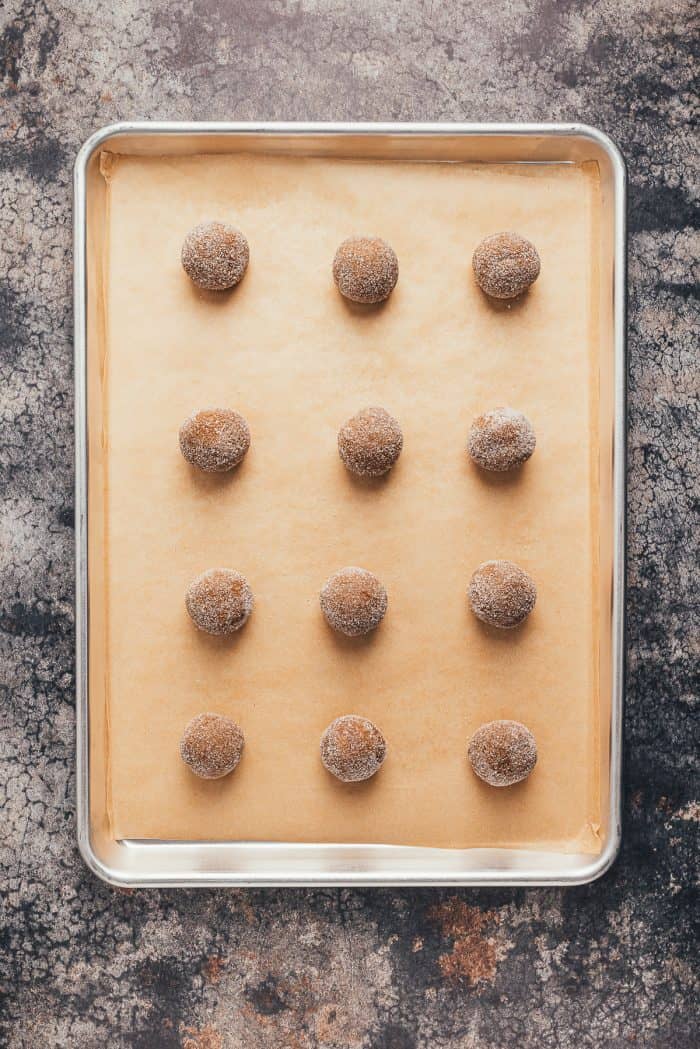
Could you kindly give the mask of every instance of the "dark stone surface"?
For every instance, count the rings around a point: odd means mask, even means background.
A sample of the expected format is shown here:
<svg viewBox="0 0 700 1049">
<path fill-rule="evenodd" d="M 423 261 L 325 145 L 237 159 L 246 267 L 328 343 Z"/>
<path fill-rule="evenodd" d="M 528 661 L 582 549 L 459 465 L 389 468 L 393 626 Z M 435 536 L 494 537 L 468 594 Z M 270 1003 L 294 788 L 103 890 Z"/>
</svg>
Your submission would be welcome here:
<svg viewBox="0 0 700 1049">
<path fill-rule="evenodd" d="M 692 0 L 522 0 L 506 4 L 430 0 L 249 0 L 245 2 L 161 0 L 98 4 L 75 0 L 5 0 L 0 17 L 0 742 L 3 830 L 0 847 L 3 887 L 1 1044 L 11 1047 L 176 1047 L 195 1049 L 326 1046 L 383 1049 L 521 1049 L 643 1046 L 686 1049 L 697 1044 L 693 1013 L 697 990 L 691 908 L 698 813 L 693 717 L 700 629 L 696 584 L 698 483 L 697 236 L 693 231 L 699 171 L 692 138 L 693 8 Z M 519 891 L 119 892 L 98 883 L 84 868 L 75 847 L 74 774 L 71 283 L 71 164 L 80 142 L 101 124 L 128 117 L 318 119 L 580 119 L 606 129 L 625 151 L 630 177 L 629 616 L 624 845 L 620 861 L 604 880 L 585 889 Z"/>
</svg>

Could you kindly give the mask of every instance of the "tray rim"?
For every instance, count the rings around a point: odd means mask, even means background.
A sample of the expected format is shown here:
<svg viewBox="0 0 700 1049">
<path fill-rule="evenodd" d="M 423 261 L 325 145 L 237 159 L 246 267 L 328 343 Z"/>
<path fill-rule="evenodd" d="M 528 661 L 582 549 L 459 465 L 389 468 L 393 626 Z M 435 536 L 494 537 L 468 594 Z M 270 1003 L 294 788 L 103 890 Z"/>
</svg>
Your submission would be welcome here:
<svg viewBox="0 0 700 1049">
<path fill-rule="evenodd" d="M 579 122 L 543 123 L 170 121 L 120 121 L 102 127 L 87 138 L 77 154 L 73 176 L 73 232 L 75 495 L 76 792 L 77 842 L 79 851 L 88 868 L 105 883 L 119 887 L 324 887 L 569 886 L 587 884 L 606 874 L 618 856 L 621 842 L 622 723 L 625 675 L 625 623 L 624 619 L 626 530 L 626 170 L 623 155 L 610 137 L 599 129 Z M 433 874 L 344 870 L 271 876 L 220 870 L 131 875 L 101 860 L 93 846 L 90 829 L 88 662 L 88 566 L 87 562 L 88 494 L 87 427 L 87 283 L 86 198 L 88 165 L 96 152 L 109 140 L 135 134 L 148 135 L 344 135 L 526 137 L 579 137 L 595 143 L 607 156 L 612 168 L 614 197 L 613 286 L 614 417 L 612 486 L 613 504 L 612 643 L 612 693 L 610 723 L 609 820 L 607 840 L 600 854 L 568 869 L 554 871 L 542 866 L 544 853 L 528 867 L 513 869 L 488 868 Z M 458 851 L 494 853 L 500 850 L 471 849 Z M 401 850 L 405 847 L 379 845 L 378 849 Z M 505 850 L 527 856 L 527 850 Z M 210 846 L 216 843 L 196 842 L 191 845 Z"/>
</svg>

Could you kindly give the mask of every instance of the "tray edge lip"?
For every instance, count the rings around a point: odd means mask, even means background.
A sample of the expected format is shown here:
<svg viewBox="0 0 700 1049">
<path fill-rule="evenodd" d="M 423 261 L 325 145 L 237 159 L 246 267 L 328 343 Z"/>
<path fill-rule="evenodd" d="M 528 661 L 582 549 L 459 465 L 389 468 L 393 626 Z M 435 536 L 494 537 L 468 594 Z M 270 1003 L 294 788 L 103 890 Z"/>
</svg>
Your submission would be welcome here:
<svg viewBox="0 0 700 1049">
<path fill-rule="evenodd" d="M 615 862 L 621 847 L 622 724 L 625 688 L 625 623 L 624 606 L 626 567 L 626 399 L 627 375 L 626 324 L 627 177 L 624 156 L 609 134 L 582 122 L 486 123 L 439 122 L 155 121 L 119 121 L 99 128 L 84 141 L 77 154 L 73 170 L 73 251 L 75 502 L 76 702 L 76 810 L 78 850 L 90 871 L 107 884 L 117 887 L 403 887 L 572 886 L 588 884 L 605 875 Z M 92 845 L 89 823 L 89 732 L 87 703 L 88 609 L 87 572 L 87 439 L 85 423 L 86 387 L 86 231 L 85 198 L 87 167 L 94 153 L 110 139 L 136 133 L 151 134 L 353 134 L 523 136 L 527 135 L 578 136 L 594 141 L 607 155 L 612 166 L 614 194 L 614 224 L 613 321 L 615 422 L 613 456 L 614 546 L 612 592 L 613 700 L 611 705 L 610 752 L 609 832 L 604 849 L 593 861 L 565 874 L 532 877 L 507 871 L 452 877 L 370 877 L 366 873 L 338 872 L 337 876 L 261 878 L 231 874 L 194 875 L 190 878 L 177 874 L 170 878 L 132 878 L 101 860 Z"/>
</svg>

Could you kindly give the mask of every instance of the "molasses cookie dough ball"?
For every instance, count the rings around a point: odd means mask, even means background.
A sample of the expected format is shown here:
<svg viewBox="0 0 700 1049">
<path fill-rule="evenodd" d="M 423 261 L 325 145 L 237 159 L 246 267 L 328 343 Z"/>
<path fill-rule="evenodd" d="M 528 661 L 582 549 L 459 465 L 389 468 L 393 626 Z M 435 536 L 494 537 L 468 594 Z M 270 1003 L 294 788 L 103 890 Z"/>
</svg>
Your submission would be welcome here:
<svg viewBox="0 0 700 1049">
<path fill-rule="evenodd" d="M 247 268 L 249 260 L 249 244 L 243 233 L 231 225 L 216 221 L 210 221 L 198 225 L 188 233 L 183 244 L 181 255 L 183 268 L 194 284 L 205 290 L 220 291 L 228 289 L 239 283 Z"/>
<path fill-rule="evenodd" d="M 208 569 L 193 580 L 186 591 L 186 608 L 195 625 L 202 631 L 212 635 L 229 635 L 240 629 L 246 622 L 253 608 L 253 595 L 247 580 L 238 572 L 224 568 Z"/>
<path fill-rule="evenodd" d="M 517 233 L 505 232 L 486 237 L 478 246 L 473 254 L 472 263 L 477 284 L 488 295 L 494 298 L 506 300 L 516 298 L 528 289 L 538 277 L 540 270 L 540 260 L 537 250 L 529 241 Z"/>
<path fill-rule="evenodd" d="M 468 452 L 472 459 L 483 469 L 496 472 L 506 472 L 521 465 L 534 453 L 536 442 L 535 434 L 531 423 L 523 413 L 507 407 L 502 407 L 486 412 L 474 419 L 470 431 L 468 443 Z"/>
<path fill-rule="evenodd" d="M 373 304 L 386 300 L 394 289 L 399 275 L 398 260 L 394 251 L 385 241 L 377 237 L 354 236 L 345 240 L 339 247 L 333 260 L 333 275 L 336 285 L 343 296 L 357 303 Z"/>
<path fill-rule="evenodd" d="M 500 628 L 512 628 L 523 622 L 534 608 L 537 594 L 536 585 L 530 576 L 516 564 L 507 560 L 491 560 L 483 563 L 473 572 L 468 591 L 468 597 L 471 609 L 478 619 L 489 625 Z"/>
<path fill-rule="evenodd" d="M 382 407 L 369 407 L 358 412 L 343 425 L 338 434 L 338 447 L 340 458 L 348 470 L 357 476 L 374 478 L 384 475 L 394 466 L 402 450 L 403 436 L 399 423 Z"/>
<path fill-rule="evenodd" d="M 194 774 L 203 779 L 215 779 L 223 777 L 235 769 L 240 760 L 244 745 L 244 736 L 238 725 L 227 717 L 213 713 L 203 713 L 193 718 L 186 726 L 180 744 L 180 752 L 182 759 Z"/>
<path fill-rule="evenodd" d="M 388 602 L 387 593 L 382 583 L 371 571 L 357 567 L 347 567 L 338 571 L 327 580 L 320 593 L 320 605 L 327 622 L 335 630 L 349 637 L 365 635 L 377 627 L 386 613 Z"/>
<path fill-rule="evenodd" d="M 326 770 L 344 783 L 359 782 L 370 778 L 379 770 L 385 758 L 387 749 L 385 740 L 379 729 L 368 719 L 355 715 L 345 715 L 333 721 L 326 729 L 321 738 L 320 747 L 321 759 Z"/>
<path fill-rule="evenodd" d="M 206 472 L 216 473 L 229 471 L 240 463 L 250 447 L 250 430 L 244 417 L 232 410 L 211 408 L 194 412 L 181 426 L 179 432 L 179 443 L 182 454 L 188 463 Z"/>
<path fill-rule="evenodd" d="M 537 750 L 535 738 L 528 728 L 520 722 L 509 720 L 497 720 L 482 725 L 473 735 L 468 746 L 468 757 L 473 770 L 480 779 L 494 787 L 506 787 L 526 779 L 534 769 L 537 759 Z"/>
</svg>

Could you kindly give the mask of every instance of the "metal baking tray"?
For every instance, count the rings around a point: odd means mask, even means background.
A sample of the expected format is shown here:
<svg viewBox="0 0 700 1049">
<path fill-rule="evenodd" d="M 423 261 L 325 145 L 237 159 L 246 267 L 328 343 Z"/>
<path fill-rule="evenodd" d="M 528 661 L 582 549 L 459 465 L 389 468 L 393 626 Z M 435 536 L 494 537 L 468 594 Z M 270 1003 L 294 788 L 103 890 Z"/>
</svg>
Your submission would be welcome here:
<svg viewBox="0 0 700 1049">
<path fill-rule="evenodd" d="M 77 834 L 80 851 L 88 867 L 107 883 L 125 886 L 261 886 L 572 885 L 590 882 L 604 873 L 615 860 L 620 842 L 620 797 L 624 646 L 623 624 L 625 535 L 624 494 L 626 429 L 625 406 L 625 166 L 618 149 L 604 133 L 582 124 L 244 123 L 126 122 L 105 127 L 88 139 L 79 152 L 74 171 L 74 260 L 76 503 Z M 102 730 L 91 711 L 88 691 L 89 623 L 88 594 L 88 344 L 97 337 L 91 297 L 94 293 L 89 197 L 101 150 L 118 145 L 120 152 L 147 154 L 225 153 L 249 148 L 257 153 L 385 158 L 439 162 L 453 161 L 530 163 L 595 162 L 600 171 L 602 270 L 600 381 L 600 597 L 606 624 L 599 660 L 602 827 L 602 850 L 595 856 L 513 849 L 479 848 L 460 850 L 368 844 L 293 844 L 281 842 L 211 842 L 116 840 L 110 833 L 104 800 L 92 786 L 107 771 L 91 767 L 91 740 Z"/>
</svg>

